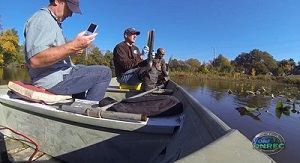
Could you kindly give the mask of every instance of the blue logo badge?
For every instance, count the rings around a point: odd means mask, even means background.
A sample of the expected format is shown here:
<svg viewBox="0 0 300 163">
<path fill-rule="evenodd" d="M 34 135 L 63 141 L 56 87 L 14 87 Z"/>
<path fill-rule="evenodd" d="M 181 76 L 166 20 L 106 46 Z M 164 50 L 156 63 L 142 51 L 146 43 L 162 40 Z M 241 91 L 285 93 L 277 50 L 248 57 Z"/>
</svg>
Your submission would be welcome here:
<svg viewBox="0 0 300 163">
<path fill-rule="evenodd" d="M 279 152 L 285 148 L 285 141 L 283 137 L 279 134 L 275 132 L 271 131 L 265 131 L 258 134 L 254 137 L 252 141 L 253 147 L 259 151 L 263 152 L 269 155 L 278 153 Z"/>
</svg>

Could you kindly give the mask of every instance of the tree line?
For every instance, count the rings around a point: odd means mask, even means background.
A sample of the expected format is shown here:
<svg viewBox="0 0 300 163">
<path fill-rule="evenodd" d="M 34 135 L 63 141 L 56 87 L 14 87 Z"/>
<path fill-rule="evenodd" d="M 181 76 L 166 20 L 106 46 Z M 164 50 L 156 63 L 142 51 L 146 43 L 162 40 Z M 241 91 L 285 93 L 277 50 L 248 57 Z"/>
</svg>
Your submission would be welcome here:
<svg viewBox="0 0 300 163">
<path fill-rule="evenodd" d="M 288 59 L 284 59 L 280 61 L 276 61 L 271 54 L 265 51 L 262 51 L 258 49 L 254 49 L 248 53 L 244 52 L 238 55 L 235 59 L 231 61 L 221 54 L 220 54 L 214 59 L 207 63 L 201 63 L 196 59 L 189 59 L 185 61 L 178 60 L 172 59 L 169 66 L 172 71 L 179 71 L 198 72 L 206 74 L 215 72 L 224 73 L 240 73 L 250 75 L 252 76 L 261 75 L 282 76 L 287 75 L 300 75 L 300 62 L 296 63 L 292 58 Z"/>
<path fill-rule="evenodd" d="M 235 59 L 231 61 L 227 59 L 224 55 L 220 54 L 212 60 L 206 63 L 201 63 L 198 59 L 192 58 L 184 61 L 177 59 L 169 59 L 168 64 L 169 71 L 190 72 L 196 72 L 205 74 L 218 72 L 221 73 L 241 73 L 254 76 L 259 75 L 271 75 L 278 76 L 289 75 L 293 74 L 296 75 L 300 74 L 300 62 L 296 63 L 292 58 L 286 60 L 276 61 L 271 54 L 265 51 L 262 51 L 258 49 L 254 49 L 248 53 L 244 52 L 238 55 Z M 24 45 L 19 45 L 19 39 L 18 32 L 14 29 L 9 29 L 4 31 L 0 23 L 0 67 L 19 66 L 25 66 Z M 104 65 L 110 67 L 114 73 L 113 56 L 112 51 L 108 50 L 102 50 L 94 45 L 90 45 L 84 52 L 82 56 L 76 57 L 72 57 L 72 61 L 76 64 L 95 65 Z"/>
</svg>

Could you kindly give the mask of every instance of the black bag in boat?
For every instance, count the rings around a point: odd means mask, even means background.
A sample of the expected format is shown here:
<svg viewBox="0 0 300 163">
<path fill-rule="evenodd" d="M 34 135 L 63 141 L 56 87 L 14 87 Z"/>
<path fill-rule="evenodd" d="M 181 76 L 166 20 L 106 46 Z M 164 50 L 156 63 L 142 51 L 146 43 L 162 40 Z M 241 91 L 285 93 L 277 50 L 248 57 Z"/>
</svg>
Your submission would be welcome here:
<svg viewBox="0 0 300 163">
<path fill-rule="evenodd" d="M 145 95 L 147 96 L 143 96 L 129 99 L 125 99 L 116 104 L 106 110 L 113 111 L 127 113 L 141 114 L 145 115 L 149 117 L 153 117 L 170 116 L 182 113 L 183 109 L 182 103 L 175 97 L 174 96 L 166 95 Z"/>
<path fill-rule="evenodd" d="M 152 89 L 155 88 L 158 78 L 158 72 L 155 67 L 140 67 L 137 73 L 138 78 L 142 81 L 142 89 L 143 91 L 147 91 Z"/>
</svg>

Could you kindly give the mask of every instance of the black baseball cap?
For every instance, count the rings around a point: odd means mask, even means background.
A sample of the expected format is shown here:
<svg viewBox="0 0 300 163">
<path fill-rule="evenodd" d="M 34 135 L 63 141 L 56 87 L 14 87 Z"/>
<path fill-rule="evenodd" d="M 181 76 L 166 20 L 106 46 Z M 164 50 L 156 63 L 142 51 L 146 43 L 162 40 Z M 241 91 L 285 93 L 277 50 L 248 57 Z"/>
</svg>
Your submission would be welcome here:
<svg viewBox="0 0 300 163">
<path fill-rule="evenodd" d="M 127 28 L 124 32 L 125 35 L 127 33 L 139 35 L 140 33 L 140 31 L 139 31 L 134 28 Z"/>
<path fill-rule="evenodd" d="M 79 7 L 79 0 L 67 0 L 67 5 L 69 8 L 73 13 L 77 13 L 82 14 L 81 11 Z"/>
</svg>

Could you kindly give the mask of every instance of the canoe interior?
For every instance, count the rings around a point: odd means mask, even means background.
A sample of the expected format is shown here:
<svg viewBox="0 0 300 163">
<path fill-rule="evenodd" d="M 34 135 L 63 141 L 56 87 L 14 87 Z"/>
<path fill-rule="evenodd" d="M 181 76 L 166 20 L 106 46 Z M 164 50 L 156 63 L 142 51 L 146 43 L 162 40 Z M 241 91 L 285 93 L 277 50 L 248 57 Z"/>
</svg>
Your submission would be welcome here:
<svg viewBox="0 0 300 163">
<path fill-rule="evenodd" d="M 172 117 L 154 118 L 150 118 L 145 122 L 130 122 L 97 118 L 93 118 L 57 110 L 50 106 L 31 104 L 20 100 L 12 101 L 0 96 L 0 125 L 9 127 L 29 137 L 36 142 L 40 146 L 40 150 L 52 156 L 68 162 L 118 162 L 122 161 L 131 162 L 172 162 L 178 160 L 185 162 L 196 161 L 201 159 L 215 161 L 223 157 L 212 155 L 215 150 L 224 154 L 229 162 L 240 162 L 246 158 L 248 161 L 270 162 L 271 159 L 266 155 L 253 149 L 250 141 L 237 131 L 232 129 L 190 95 L 181 87 L 172 81 L 170 81 L 165 89 L 153 92 L 157 94 L 173 91 L 172 95 L 179 99 L 183 103 L 184 110 L 182 114 Z M 124 90 L 119 90 L 117 82 L 113 79 L 105 95 L 119 100 L 130 97 L 139 93 L 138 91 Z M 4 129 L 2 133 L 9 136 L 19 137 Z M 1 94 L 6 94 L 7 89 L 4 85 L 0 87 Z M 229 144 L 229 147 L 221 148 L 218 144 L 225 143 Z M 235 144 L 234 140 L 240 140 L 239 146 Z M 255 155 L 249 156 L 249 153 Z"/>
</svg>

